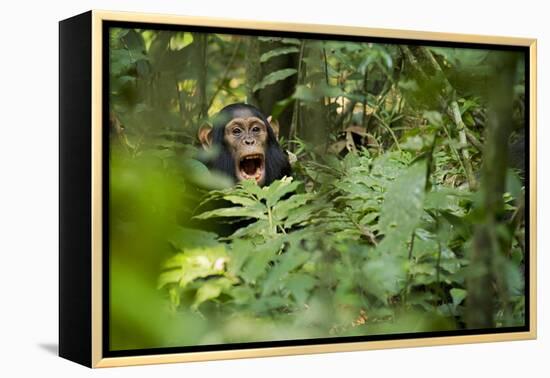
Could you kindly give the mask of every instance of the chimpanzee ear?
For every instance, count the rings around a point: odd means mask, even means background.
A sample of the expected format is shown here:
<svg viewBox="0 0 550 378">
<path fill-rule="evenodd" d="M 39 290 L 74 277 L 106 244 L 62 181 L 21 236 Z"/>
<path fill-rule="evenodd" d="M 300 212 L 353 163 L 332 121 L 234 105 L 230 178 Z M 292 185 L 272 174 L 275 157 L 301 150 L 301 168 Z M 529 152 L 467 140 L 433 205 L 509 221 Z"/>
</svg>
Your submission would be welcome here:
<svg viewBox="0 0 550 378">
<path fill-rule="evenodd" d="M 198 134 L 198 138 L 203 148 L 208 148 L 211 146 L 212 142 L 212 126 L 208 124 L 205 124 L 199 128 Z"/>
<path fill-rule="evenodd" d="M 267 120 L 271 127 L 275 135 L 275 137 L 278 141 L 279 137 L 279 124 L 277 120 L 273 120 L 271 114 L 267 119 Z"/>
</svg>

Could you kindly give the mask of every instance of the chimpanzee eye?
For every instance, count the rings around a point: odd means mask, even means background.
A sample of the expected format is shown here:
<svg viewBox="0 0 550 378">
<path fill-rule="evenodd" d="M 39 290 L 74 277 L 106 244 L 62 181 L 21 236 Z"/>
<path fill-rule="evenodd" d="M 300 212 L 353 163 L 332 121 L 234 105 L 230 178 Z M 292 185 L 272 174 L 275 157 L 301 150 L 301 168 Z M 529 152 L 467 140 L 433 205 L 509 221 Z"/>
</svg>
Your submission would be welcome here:
<svg viewBox="0 0 550 378">
<path fill-rule="evenodd" d="M 240 135 L 241 133 L 241 129 L 239 128 L 234 128 L 232 131 L 233 135 Z"/>
<path fill-rule="evenodd" d="M 252 129 L 252 132 L 256 133 L 260 132 L 260 128 L 258 126 L 254 126 Z"/>
</svg>

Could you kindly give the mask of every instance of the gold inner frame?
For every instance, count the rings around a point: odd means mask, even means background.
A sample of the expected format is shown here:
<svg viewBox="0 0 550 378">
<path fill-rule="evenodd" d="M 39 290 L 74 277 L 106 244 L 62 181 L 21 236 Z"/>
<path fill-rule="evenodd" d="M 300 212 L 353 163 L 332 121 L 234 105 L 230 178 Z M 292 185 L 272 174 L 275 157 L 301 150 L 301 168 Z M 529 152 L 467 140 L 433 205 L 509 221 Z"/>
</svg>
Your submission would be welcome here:
<svg viewBox="0 0 550 378">
<path fill-rule="evenodd" d="M 104 11 L 93 10 L 92 15 L 92 153 L 92 251 L 91 255 L 92 279 L 92 367 L 105 367 L 182 362 L 305 354 L 425 346 L 536 339 L 536 197 L 537 193 L 536 144 L 536 57 L 537 39 L 401 30 L 329 25 L 264 22 L 245 20 Z M 393 38 L 401 39 L 507 45 L 529 48 L 529 89 L 530 162 L 529 171 L 530 204 L 529 255 L 529 302 L 530 330 L 525 332 L 454 336 L 343 343 L 228 350 L 103 358 L 102 349 L 102 236 L 102 73 L 102 21 L 121 21 L 178 25 L 221 27 L 257 30 L 284 31 L 307 33 L 318 33 L 338 35 Z"/>
</svg>

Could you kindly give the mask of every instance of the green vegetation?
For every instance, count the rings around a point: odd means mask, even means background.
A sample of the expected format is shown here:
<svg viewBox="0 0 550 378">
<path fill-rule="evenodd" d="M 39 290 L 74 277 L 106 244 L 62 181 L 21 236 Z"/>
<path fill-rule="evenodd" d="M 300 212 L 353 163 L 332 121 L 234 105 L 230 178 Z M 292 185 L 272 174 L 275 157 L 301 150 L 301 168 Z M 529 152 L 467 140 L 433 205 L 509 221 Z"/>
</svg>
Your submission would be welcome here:
<svg viewBox="0 0 550 378">
<path fill-rule="evenodd" d="M 524 194 L 521 166 L 504 145 L 521 141 L 524 124 L 524 62 L 522 54 L 485 50 L 241 36 L 143 30 L 112 29 L 110 42 L 111 128 L 110 189 L 110 341 L 113 350 L 192 345 L 519 326 L 524 324 Z M 209 171 L 197 158 L 206 152 L 197 147 L 195 135 L 199 127 L 224 106 L 236 102 L 251 102 L 280 122 L 282 144 L 294 159 L 292 175 L 262 188 L 247 180 L 234 187 L 229 179 Z M 196 225 L 228 223 L 234 229 L 230 235 L 220 235 Z"/>
</svg>

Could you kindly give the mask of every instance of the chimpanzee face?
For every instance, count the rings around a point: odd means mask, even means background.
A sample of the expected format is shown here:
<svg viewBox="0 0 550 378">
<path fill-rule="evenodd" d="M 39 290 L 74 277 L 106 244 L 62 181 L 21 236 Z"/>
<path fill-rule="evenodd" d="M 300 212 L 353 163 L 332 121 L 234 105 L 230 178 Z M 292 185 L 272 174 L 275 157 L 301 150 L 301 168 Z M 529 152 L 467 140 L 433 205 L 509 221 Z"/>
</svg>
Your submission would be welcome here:
<svg viewBox="0 0 550 378">
<path fill-rule="evenodd" d="M 253 179 L 261 186 L 265 181 L 265 154 L 267 138 L 267 127 L 261 119 L 252 116 L 244 118 L 233 118 L 225 127 L 224 139 L 234 159 L 235 169 L 235 174 L 238 180 Z"/>
<path fill-rule="evenodd" d="M 222 109 L 214 119 L 214 126 L 205 125 L 199 129 L 199 139 L 204 148 L 216 147 L 217 155 L 207 162 L 208 166 L 216 171 L 224 173 L 238 181 L 254 179 L 259 186 L 269 185 L 272 181 L 291 174 L 288 158 L 285 152 L 281 150 L 276 138 L 277 133 L 270 123 L 270 117 L 266 117 L 256 108 L 247 104 L 231 104 Z"/>
</svg>

